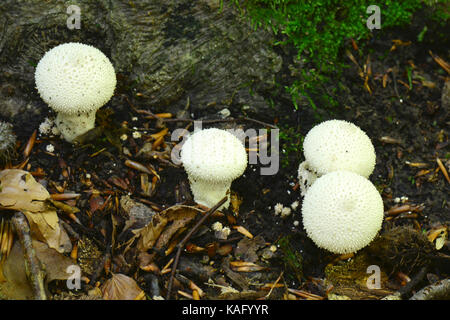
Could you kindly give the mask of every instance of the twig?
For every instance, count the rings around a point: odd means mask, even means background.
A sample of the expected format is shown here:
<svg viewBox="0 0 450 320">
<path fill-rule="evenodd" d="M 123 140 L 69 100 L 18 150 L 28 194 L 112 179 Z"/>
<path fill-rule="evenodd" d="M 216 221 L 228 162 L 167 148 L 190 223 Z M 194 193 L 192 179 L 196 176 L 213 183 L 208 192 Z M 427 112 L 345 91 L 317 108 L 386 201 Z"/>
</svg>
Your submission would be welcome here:
<svg viewBox="0 0 450 320">
<path fill-rule="evenodd" d="M 12 218 L 12 222 L 22 247 L 24 255 L 26 272 L 29 279 L 33 288 L 34 296 L 36 300 L 47 300 L 44 286 L 44 282 L 45 274 L 41 267 L 40 261 L 38 259 L 32 244 L 32 240 L 30 234 L 30 228 L 28 222 L 26 218 L 22 212 L 16 212 Z"/>
<path fill-rule="evenodd" d="M 169 280 L 166 298 L 168 300 L 170 299 L 173 282 L 174 276 L 178 265 L 181 252 L 184 247 L 186 243 L 191 237 L 199 228 L 208 217 L 212 215 L 215 211 L 227 201 L 228 197 L 226 196 L 213 207 L 208 211 L 205 214 L 190 231 L 177 246 L 177 251 L 174 262 L 172 266 L 171 276 Z"/>
<path fill-rule="evenodd" d="M 256 123 L 266 127 L 269 127 L 273 129 L 278 129 L 278 127 L 274 125 L 267 123 L 254 119 L 246 117 L 241 117 L 237 118 L 219 119 L 200 120 L 188 119 L 173 118 L 167 119 L 162 119 L 162 121 L 167 122 L 188 122 L 201 121 L 202 124 L 221 123 L 233 122 L 242 121 L 247 121 Z"/>
<path fill-rule="evenodd" d="M 76 240 L 80 240 L 81 239 L 78 233 L 76 233 L 73 229 L 68 223 L 61 219 L 60 221 L 63 227 L 67 232 L 70 236 Z"/>
<path fill-rule="evenodd" d="M 393 70 L 392 74 L 393 78 L 394 91 L 395 91 L 397 97 L 400 98 L 400 96 L 398 92 L 397 85 L 397 80 L 395 74 L 396 70 Z"/>
<path fill-rule="evenodd" d="M 427 271 L 427 267 L 426 266 L 421 268 L 419 272 L 413 277 L 411 281 L 401 288 L 398 291 L 403 299 L 407 299 L 406 298 L 411 295 L 411 292 L 416 285 L 422 281 L 425 276 Z"/>
<path fill-rule="evenodd" d="M 269 292 L 268 293 L 265 297 L 265 299 L 268 299 L 272 293 L 273 290 L 277 285 L 284 273 L 284 271 L 282 271 L 276 281 L 272 285 Z"/>
<path fill-rule="evenodd" d="M 164 120 L 153 113 L 151 111 L 147 110 L 138 109 L 131 103 L 126 95 L 123 95 L 123 96 L 129 105 L 136 113 L 141 114 L 145 114 L 151 116 L 156 119 L 159 120 Z"/>
</svg>

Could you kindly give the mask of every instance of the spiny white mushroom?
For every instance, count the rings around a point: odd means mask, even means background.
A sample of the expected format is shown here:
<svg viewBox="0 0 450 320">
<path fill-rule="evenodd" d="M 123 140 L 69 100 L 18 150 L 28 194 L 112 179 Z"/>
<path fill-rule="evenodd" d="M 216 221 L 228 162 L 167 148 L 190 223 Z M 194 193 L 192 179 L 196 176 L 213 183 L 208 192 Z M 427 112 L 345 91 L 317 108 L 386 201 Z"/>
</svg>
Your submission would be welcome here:
<svg viewBox="0 0 450 320">
<path fill-rule="evenodd" d="M 188 175 L 190 186 L 196 202 L 211 208 L 220 201 L 223 197 L 228 196 L 228 199 L 221 208 L 228 208 L 230 202 L 228 194 L 233 180 L 242 175 L 246 168 L 247 164 L 247 154 L 241 141 L 232 134 L 224 130 L 214 128 L 194 132 L 186 141 L 183 145 L 181 151 L 181 161 Z"/>
<path fill-rule="evenodd" d="M 364 177 L 368 178 L 374 169 L 376 156 L 374 147 L 366 133 L 352 123 L 342 120 L 330 120 L 321 123 L 312 128 L 306 136 L 303 143 L 304 155 L 306 160 L 299 165 L 298 175 L 302 196 L 306 191 L 314 182 L 319 177 L 330 172 L 341 170 L 345 170 L 354 172 Z"/>
<path fill-rule="evenodd" d="M 68 142 L 72 142 L 75 138 L 94 128 L 96 111 L 112 98 L 116 84 L 116 77 L 114 69 L 108 58 L 98 49 L 89 45 L 78 43 L 66 43 L 55 47 L 47 52 L 38 63 L 35 73 L 36 87 L 41 97 L 57 114 L 56 123 L 63 136 Z"/>
<path fill-rule="evenodd" d="M 307 234 L 318 247 L 340 254 L 356 252 L 370 243 L 374 238 L 381 227 L 383 218 L 383 201 L 375 186 L 367 179 L 355 173 L 347 171 L 334 171 L 321 177 L 310 187 L 303 200 L 302 209 L 303 224 Z"/>
</svg>

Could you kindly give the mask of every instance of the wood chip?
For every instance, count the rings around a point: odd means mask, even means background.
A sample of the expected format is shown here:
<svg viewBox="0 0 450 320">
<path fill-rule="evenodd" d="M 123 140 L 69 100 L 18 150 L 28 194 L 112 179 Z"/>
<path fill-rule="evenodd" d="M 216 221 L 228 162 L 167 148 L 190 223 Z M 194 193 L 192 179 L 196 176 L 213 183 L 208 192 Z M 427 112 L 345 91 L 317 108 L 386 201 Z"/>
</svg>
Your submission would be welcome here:
<svg viewBox="0 0 450 320">
<path fill-rule="evenodd" d="M 442 162 L 439 158 L 436 158 L 436 161 L 439 167 L 439 168 L 443 174 L 446 179 L 449 184 L 450 182 L 450 178 L 446 169 Z"/>
<path fill-rule="evenodd" d="M 237 230 L 240 233 L 251 239 L 253 238 L 253 236 L 248 230 L 241 226 L 233 226 L 233 229 Z"/>
</svg>

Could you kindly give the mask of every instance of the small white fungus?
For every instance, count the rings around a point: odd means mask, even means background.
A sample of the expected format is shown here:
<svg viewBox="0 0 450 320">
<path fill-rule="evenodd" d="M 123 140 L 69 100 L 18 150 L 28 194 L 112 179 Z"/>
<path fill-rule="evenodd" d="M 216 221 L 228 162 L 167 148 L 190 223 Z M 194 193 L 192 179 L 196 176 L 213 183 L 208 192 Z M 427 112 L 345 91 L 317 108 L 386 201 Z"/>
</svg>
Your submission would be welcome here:
<svg viewBox="0 0 450 320">
<path fill-rule="evenodd" d="M 277 203 L 274 207 L 274 211 L 275 215 L 279 215 L 282 211 L 283 209 L 283 205 L 281 203 Z"/>
<path fill-rule="evenodd" d="M 284 207 L 281 212 L 281 217 L 284 218 L 285 218 L 291 214 L 291 208 L 287 207 Z"/>
<path fill-rule="evenodd" d="M 45 118 L 44 122 L 41 123 L 39 127 L 39 132 L 42 134 L 47 134 L 51 131 L 53 124 L 53 120 L 52 122 L 49 118 Z"/>
<path fill-rule="evenodd" d="M 140 132 L 136 131 L 135 130 L 132 134 L 133 138 L 137 139 L 140 138 L 142 137 L 140 136 L 142 136 Z"/>
<path fill-rule="evenodd" d="M 215 231 L 221 231 L 223 228 L 223 226 L 221 222 L 216 222 L 212 225 L 212 229 Z"/>
</svg>

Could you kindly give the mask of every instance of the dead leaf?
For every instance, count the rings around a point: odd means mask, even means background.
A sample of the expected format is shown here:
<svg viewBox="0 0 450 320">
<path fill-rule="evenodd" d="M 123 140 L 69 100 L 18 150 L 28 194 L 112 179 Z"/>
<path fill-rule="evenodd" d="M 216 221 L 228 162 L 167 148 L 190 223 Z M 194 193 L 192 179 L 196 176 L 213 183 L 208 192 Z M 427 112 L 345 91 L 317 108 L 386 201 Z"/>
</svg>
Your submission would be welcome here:
<svg viewBox="0 0 450 320">
<path fill-rule="evenodd" d="M 438 56 L 433 54 L 430 49 L 429 54 L 430 52 L 430 54 L 436 62 L 437 63 L 448 73 L 450 74 L 450 64 L 448 63 L 444 60 Z"/>
<path fill-rule="evenodd" d="M 6 282 L 0 284 L 0 299 L 19 300 L 33 300 L 34 294 L 26 274 L 25 266 L 22 248 L 19 242 L 17 240 L 13 246 L 10 253 L 3 266 L 3 271 L 6 281 Z"/>
<path fill-rule="evenodd" d="M 257 236 L 252 239 L 244 238 L 239 241 L 235 250 L 235 255 L 238 259 L 249 262 L 255 262 L 258 260 L 258 256 L 257 251 L 266 245 L 265 240 L 261 236 Z"/>
<path fill-rule="evenodd" d="M 428 231 L 427 236 L 428 240 L 435 243 L 436 250 L 440 250 L 444 245 L 448 235 L 447 228 L 446 226 L 441 226 L 439 227 L 433 228 L 432 230 Z"/>
<path fill-rule="evenodd" d="M 134 279 L 123 274 L 117 274 L 111 273 L 112 277 L 105 282 L 102 288 L 103 295 L 103 299 L 108 300 L 145 300 L 145 294 L 143 290 L 139 287 Z"/>
<path fill-rule="evenodd" d="M 30 173 L 26 171 L 17 169 L 7 169 L 0 171 L 0 208 L 16 210 L 28 210 L 32 212 L 36 212 L 45 211 L 47 207 L 44 201 L 50 198 L 50 194 L 48 192 L 42 185 L 38 183 Z"/>
<path fill-rule="evenodd" d="M 47 243 L 49 247 L 54 249 L 61 253 L 71 251 L 72 245 L 70 240 L 65 230 L 60 227 L 58 217 L 56 211 L 51 209 L 47 209 L 46 211 L 34 213 L 23 209 L 23 212 L 29 222 L 31 234 L 33 239 L 42 241 Z"/>
<path fill-rule="evenodd" d="M 151 222 L 147 224 L 144 228 L 135 231 L 136 237 L 134 238 L 139 238 L 137 245 L 138 250 L 142 251 L 146 251 L 149 249 L 154 247 L 156 243 L 158 248 L 160 249 L 167 245 L 174 234 L 180 229 L 184 227 L 194 219 L 198 213 L 203 213 L 200 209 L 193 207 L 181 205 L 175 205 L 161 212 L 155 214 L 152 218 Z"/>
<path fill-rule="evenodd" d="M 49 282 L 53 280 L 67 280 L 71 274 L 66 272 L 66 271 L 69 266 L 76 265 L 76 263 L 70 258 L 49 247 L 46 243 L 34 240 L 32 243 L 38 258 L 43 265 L 45 269 L 46 275 L 46 281 Z"/>
<path fill-rule="evenodd" d="M 152 218 L 156 213 L 154 210 L 143 204 L 135 201 L 128 196 L 122 196 L 120 199 L 120 205 L 127 215 L 129 219 L 125 223 L 125 225 L 122 232 L 130 228 L 135 229 L 139 229 L 144 227 L 150 222 Z"/>
<path fill-rule="evenodd" d="M 92 214 L 96 211 L 98 210 L 104 205 L 105 201 L 102 196 L 92 196 L 89 202 L 90 208 L 90 210 Z"/>
<path fill-rule="evenodd" d="M 59 252 L 63 252 L 70 251 L 72 247 L 70 240 L 64 230 L 60 228 L 59 221 L 56 210 L 46 204 L 46 200 L 51 200 L 48 192 L 42 185 L 38 183 L 30 173 L 26 171 L 15 169 L 6 169 L 0 172 L 0 208 L 22 211 L 29 222 L 31 234 L 34 239 L 46 242 L 50 247 L 55 249 Z"/>
<path fill-rule="evenodd" d="M 237 216 L 239 215 L 239 208 L 243 201 L 243 198 L 239 197 L 237 193 L 233 192 L 232 191 L 230 199 L 231 207 L 231 208 L 234 214 Z"/>
</svg>

